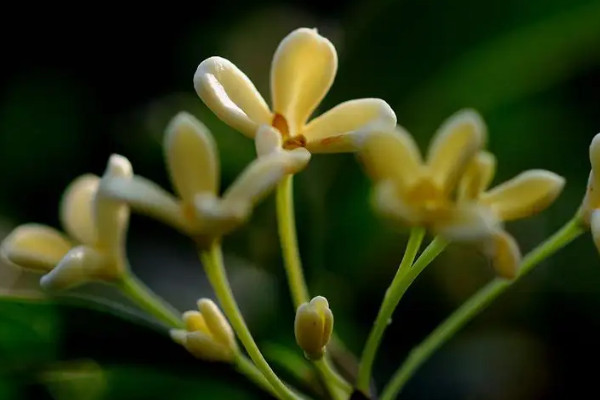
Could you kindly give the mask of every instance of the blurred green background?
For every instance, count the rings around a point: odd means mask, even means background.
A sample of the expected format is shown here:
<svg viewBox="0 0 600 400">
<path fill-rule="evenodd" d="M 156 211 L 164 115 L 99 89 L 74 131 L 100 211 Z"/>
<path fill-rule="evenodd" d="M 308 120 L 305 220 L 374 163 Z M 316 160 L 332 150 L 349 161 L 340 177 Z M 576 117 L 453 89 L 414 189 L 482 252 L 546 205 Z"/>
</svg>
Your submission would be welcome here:
<svg viewBox="0 0 600 400">
<path fill-rule="evenodd" d="M 125 11 L 124 5 L 81 8 L 6 11 L 1 30 L 3 63 L 0 78 L 0 223 L 3 236 L 17 224 L 33 221 L 57 226 L 60 193 L 73 178 L 89 171 L 100 175 L 111 152 L 128 156 L 136 172 L 170 188 L 161 151 L 163 130 L 170 117 L 182 109 L 194 113 L 213 131 L 221 154 L 224 184 L 230 182 L 253 157 L 253 144 L 212 116 L 193 92 L 192 77 L 199 62 L 212 55 L 226 56 L 246 72 L 267 99 L 270 59 L 280 39 L 299 26 L 316 27 L 336 45 L 340 59 L 338 76 L 321 109 L 355 97 L 380 97 L 390 102 L 400 121 L 424 148 L 438 125 L 452 113 L 467 106 L 480 110 L 489 127 L 489 147 L 498 157 L 497 183 L 529 168 L 547 168 L 568 178 L 565 191 L 554 205 L 539 216 L 507 225 L 526 252 L 554 231 L 578 209 L 589 171 L 588 144 L 600 127 L 600 0 L 412 1 L 366 0 L 348 2 L 236 0 L 189 6 L 172 2 Z M 152 324 L 141 323 L 77 304 L 40 301 L 33 279 L 4 266 L 0 273 L 0 399 L 255 399 L 265 396 L 226 366 L 205 364 L 193 359 Z M 590 236 L 586 235 L 527 276 L 438 352 L 415 376 L 400 397 L 407 399 L 564 399 L 597 392 L 597 356 L 600 352 L 600 262 Z M 352 155 L 314 156 L 308 169 L 295 179 L 300 244 L 311 293 L 327 296 L 335 315 L 337 333 L 355 354 L 359 354 L 385 290 L 403 253 L 406 237 L 375 217 L 368 206 L 369 184 Z M 293 315 L 280 258 L 272 198 L 257 208 L 251 223 L 225 241 L 226 261 L 234 289 L 258 342 L 272 351 L 283 345 L 300 355 L 293 342 Z M 377 384 L 383 385 L 411 348 L 476 289 L 494 276 L 488 261 L 476 249 L 454 245 L 421 276 L 403 300 L 388 331 L 375 366 Z M 181 310 L 192 309 L 197 298 L 212 295 L 190 243 L 181 235 L 147 218 L 133 216 L 128 246 L 133 268 L 142 279 Z"/>
</svg>

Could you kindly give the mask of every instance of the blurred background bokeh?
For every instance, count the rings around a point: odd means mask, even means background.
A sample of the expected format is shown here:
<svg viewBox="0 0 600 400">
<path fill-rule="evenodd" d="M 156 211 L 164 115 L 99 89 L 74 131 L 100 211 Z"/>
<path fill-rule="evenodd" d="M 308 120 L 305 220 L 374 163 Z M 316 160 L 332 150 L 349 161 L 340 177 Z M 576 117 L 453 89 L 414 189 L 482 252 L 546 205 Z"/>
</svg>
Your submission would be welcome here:
<svg viewBox="0 0 600 400">
<path fill-rule="evenodd" d="M 339 55 L 339 74 L 321 109 L 351 98 L 381 97 L 390 103 L 402 123 L 424 147 L 439 124 L 450 114 L 466 106 L 479 110 L 489 127 L 489 147 L 498 157 L 497 183 L 529 168 L 546 168 L 567 177 L 567 187 L 556 203 L 539 216 L 507 225 L 527 252 L 573 215 L 583 195 L 589 168 L 587 151 L 590 140 L 600 129 L 600 0 L 409 1 L 369 0 L 327 2 L 314 0 L 285 2 L 228 0 L 187 5 L 170 2 L 129 9 L 123 4 L 44 9 L 25 3 L 3 13 L 0 88 L 0 230 L 3 237 L 17 224 L 33 221 L 58 226 L 58 206 L 62 190 L 77 175 L 89 172 L 101 174 L 111 152 L 128 156 L 136 172 L 170 188 L 160 146 L 165 125 L 176 112 L 184 109 L 198 116 L 213 132 L 220 151 L 224 184 L 231 181 L 253 156 L 253 143 L 224 125 L 207 110 L 193 91 L 192 78 L 199 61 L 214 54 L 228 58 L 246 72 L 267 99 L 271 57 L 280 39 L 299 26 L 315 27 L 335 44 Z M 101 307 L 82 307 L 75 302 L 44 302 L 31 279 L 4 265 L 0 272 L 0 399 L 142 399 L 261 398 L 263 394 L 226 366 L 205 364 L 193 359 L 153 325 L 104 312 Z M 441 349 L 415 376 L 400 397 L 406 399 L 565 399 L 597 393 L 597 366 L 600 353 L 600 258 L 587 234 L 527 276 Z M 316 156 L 295 181 L 300 244 L 311 293 L 327 296 L 335 315 L 337 333 L 353 353 L 359 354 L 385 290 L 402 255 L 407 237 L 376 217 L 369 207 L 369 185 L 353 155 Z M 225 240 L 226 261 L 234 289 L 257 340 L 271 356 L 287 345 L 298 356 L 293 340 L 293 314 L 280 257 L 272 198 L 259 207 L 248 225 Z M 413 346 L 475 290 L 494 276 L 488 261 L 477 249 L 454 245 L 423 274 L 405 296 L 386 335 L 375 365 L 376 381 L 381 387 Z M 144 281 L 181 310 L 192 309 L 198 296 L 212 296 L 191 244 L 176 232 L 147 218 L 133 216 L 128 245 L 133 269 Z"/>
</svg>

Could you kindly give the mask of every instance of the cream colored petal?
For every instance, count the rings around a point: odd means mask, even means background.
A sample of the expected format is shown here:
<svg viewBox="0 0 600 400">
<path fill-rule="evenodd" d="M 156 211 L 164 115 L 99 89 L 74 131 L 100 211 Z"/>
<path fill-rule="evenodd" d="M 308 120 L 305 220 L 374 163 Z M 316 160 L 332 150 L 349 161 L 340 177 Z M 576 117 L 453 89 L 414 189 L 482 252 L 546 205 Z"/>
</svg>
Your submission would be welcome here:
<svg viewBox="0 0 600 400">
<path fill-rule="evenodd" d="M 237 347 L 233 331 L 228 321 L 214 302 L 208 299 L 200 299 L 198 302 L 198 308 L 203 316 L 207 326 L 214 337 L 217 341 L 233 349 L 233 348 Z"/>
<path fill-rule="evenodd" d="M 185 346 L 188 332 L 186 330 L 180 329 L 171 329 L 170 331 L 169 329 L 169 334 L 172 340 L 176 343 L 182 346 Z"/>
<path fill-rule="evenodd" d="M 545 170 L 531 170 L 522 173 L 510 180 L 498 186 L 481 196 L 481 202 L 490 206 L 501 220 L 507 221 L 526 217 L 534 214 L 548 207 L 559 195 L 564 185 L 565 181 L 561 176 Z"/>
<path fill-rule="evenodd" d="M 493 244 L 492 263 L 494 268 L 499 276 L 508 279 L 513 279 L 517 276 L 519 266 L 521 259 L 521 254 L 518 245 L 513 237 L 504 231 L 498 231 L 494 236 L 492 240 Z"/>
<path fill-rule="evenodd" d="M 422 168 L 422 160 L 418 149 L 414 141 L 410 135 L 398 126 L 394 131 L 375 132 L 366 139 L 359 153 L 359 157 L 365 167 L 368 175 L 376 182 L 388 179 L 394 180 L 398 186 L 404 190 L 414 182 L 420 176 Z"/>
<path fill-rule="evenodd" d="M 78 177 L 70 184 L 65 191 L 60 206 L 60 216 L 61 222 L 67 233 L 73 238 L 81 243 L 90 244 L 94 243 L 96 239 L 95 225 L 93 219 L 93 200 L 99 184 L 100 178 L 94 175 L 89 174 Z"/>
<path fill-rule="evenodd" d="M 586 194 L 583 201 L 582 208 L 584 218 L 589 223 L 590 214 L 594 208 L 600 208 L 600 134 L 597 134 L 593 139 L 590 145 L 589 154 L 591 165 L 591 171 L 589 176 Z"/>
<path fill-rule="evenodd" d="M 3 240 L 0 250 L 2 256 L 12 263 L 21 267 L 42 272 L 46 272 L 54 268 L 72 247 L 70 241 L 60 232 L 52 228 L 43 225 L 33 224 L 26 224 L 16 228 Z"/>
<path fill-rule="evenodd" d="M 337 70 L 337 53 L 331 42 L 318 34 L 316 29 L 301 28 L 292 32 L 282 40 L 274 55 L 271 72 L 271 88 L 274 113 L 282 115 L 286 120 L 290 135 L 294 136 L 298 133 L 331 87 Z"/>
<path fill-rule="evenodd" d="M 261 125 L 257 131 L 255 139 L 255 145 L 257 156 L 260 157 L 270 154 L 273 152 L 278 151 L 282 149 L 282 137 L 278 130 L 268 125 Z"/>
<path fill-rule="evenodd" d="M 185 217 L 180 201 L 154 183 L 140 176 L 135 176 L 131 179 L 125 178 L 119 178 L 107 179 L 102 186 L 102 192 L 108 197 L 125 202 L 135 211 L 155 218 L 187 234 L 190 229 L 190 221 Z"/>
<path fill-rule="evenodd" d="M 324 321 L 323 317 L 312 307 L 307 302 L 298 307 L 296 314 L 294 326 L 296 341 L 300 348 L 304 351 L 308 358 L 313 359 L 320 359 L 323 355 L 323 343 Z"/>
<path fill-rule="evenodd" d="M 590 225 L 591 231 L 594 242 L 599 252 L 600 252 L 600 210 L 596 210 L 591 214 Z"/>
<path fill-rule="evenodd" d="M 124 179 L 131 180 L 133 175 L 132 167 L 129 161 L 125 157 L 118 155 L 112 155 L 109 159 L 107 168 L 101 180 L 94 202 L 94 213 L 97 231 L 97 240 L 96 245 L 100 248 L 107 251 L 115 257 L 123 257 L 125 242 L 125 237 L 128 225 L 130 211 L 126 203 L 117 200 L 105 194 L 104 189 L 112 179 Z"/>
<path fill-rule="evenodd" d="M 389 218 L 402 225 L 406 225 L 415 226 L 421 224 L 420 214 L 406 203 L 401 196 L 397 186 L 395 182 L 391 180 L 385 180 L 375 185 L 373 191 L 371 199 L 372 206 L 378 214 L 385 218 Z"/>
<path fill-rule="evenodd" d="M 463 242 L 476 241 L 489 238 L 501 227 L 501 223 L 491 211 L 486 207 L 479 206 L 475 203 L 462 203 L 454 207 L 449 214 L 434 221 L 432 227 L 433 231 L 451 241 Z"/>
<path fill-rule="evenodd" d="M 197 331 L 195 332 L 187 333 L 185 343 L 185 347 L 191 354 L 200 359 L 208 361 L 216 361 L 227 362 L 232 360 L 234 355 L 233 351 L 229 348 L 217 342 L 210 336 L 202 332 Z"/>
<path fill-rule="evenodd" d="M 164 143 L 166 162 L 173 183 L 177 192 L 185 202 L 192 202 L 194 197 L 197 193 L 206 192 L 217 193 L 219 184 L 219 164 L 217 152 L 213 137 L 205 126 L 198 120 L 190 114 L 182 112 L 175 116 L 169 124 L 165 137 Z"/>
<path fill-rule="evenodd" d="M 336 106 L 313 120 L 303 129 L 302 133 L 307 142 L 306 146 L 308 150 L 314 153 L 325 153 L 350 152 L 359 150 L 372 132 L 379 131 L 392 131 L 396 125 L 396 115 L 386 102 L 380 99 L 367 98 L 347 101 Z"/>
<path fill-rule="evenodd" d="M 103 272 L 111 271 L 107 266 L 107 258 L 93 249 L 87 246 L 81 246 L 71 249 L 54 269 L 42 277 L 40 283 L 43 289 L 54 291 L 69 289 L 94 280 L 108 280 L 109 276 Z"/>
<path fill-rule="evenodd" d="M 465 110 L 457 113 L 451 117 L 444 123 L 436 134 L 429 149 L 427 163 L 435 181 L 446 194 L 453 191 L 455 185 L 465 171 L 472 159 L 482 147 L 485 141 L 486 133 L 485 126 L 480 116 L 472 110 Z"/>
<path fill-rule="evenodd" d="M 478 153 L 469 165 L 466 171 L 460 181 L 458 191 L 458 198 L 461 200 L 475 200 L 482 194 L 492 181 L 495 172 L 496 164 L 496 160 L 492 153 L 484 151 Z"/>
<path fill-rule="evenodd" d="M 191 310 L 193 311 L 187 311 L 183 313 L 182 318 L 186 326 L 186 330 L 191 332 L 194 331 L 201 331 L 206 333 L 210 332 L 203 316 L 200 312 Z"/>
<path fill-rule="evenodd" d="M 194 84 L 196 91 L 205 104 L 224 122 L 252 139 L 257 129 L 260 124 L 270 124 L 272 120 L 272 115 L 266 103 L 249 78 L 232 63 L 222 57 L 212 57 L 203 61 L 198 67 L 194 77 Z"/>
<path fill-rule="evenodd" d="M 310 159 L 310 153 L 301 147 L 293 150 L 277 152 L 257 159 L 252 162 L 225 192 L 223 196 L 223 203 L 232 205 L 237 203 L 255 205 L 274 188 L 284 176 L 296 173 L 303 169 L 307 164 Z"/>
</svg>

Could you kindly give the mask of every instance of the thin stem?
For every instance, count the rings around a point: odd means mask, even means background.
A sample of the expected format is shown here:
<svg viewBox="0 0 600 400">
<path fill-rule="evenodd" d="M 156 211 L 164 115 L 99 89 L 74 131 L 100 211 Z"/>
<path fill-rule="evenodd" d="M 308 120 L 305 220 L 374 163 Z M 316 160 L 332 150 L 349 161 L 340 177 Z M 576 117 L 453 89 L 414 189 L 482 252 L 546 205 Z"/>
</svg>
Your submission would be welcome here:
<svg viewBox="0 0 600 400">
<path fill-rule="evenodd" d="M 169 326 L 175 328 L 183 328 L 184 325 L 179 312 L 164 300 L 157 295 L 133 274 L 129 274 L 116 284 L 135 304 Z"/>
<path fill-rule="evenodd" d="M 275 397 L 277 397 L 277 394 L 274 390 L 272 386 L 265 377 L 249 359 L 241 354 L 238 354 L 234 361 L 234 365 L 238 371 L 245 376 L 259 387 L 269 393 Z"/>
<path fill-rule="evenodd" d="M 523 259 L 519 274 L 514 280 L 508 281 L 500 278 L 496 278 L 479 290 L 435 329 L 418 345 L 411 351 L 403 364 L 395 373 L 383 392 L 381 400 L 392 400 L 397 396 L 407 382 L 421 365 L 442 345 L 460 329 L 483 310 L 496 298 L 529 272 L 542 261 L 578 237 L 584 230 L 579 220 L 575 218 L 548 239 L 533 250 Z"/>
<path fill-rule="evenodd" d="M 349 396 L 353 389 L 351 385 L 342 377 L 336 372 L 330 364 L 329 360 L 325 357 L 321 358 L 323 359 L 313 362 L 322 375 L 326 380 L 333 383 L 336 387 L 342 391 L 346 398 Z"/>
<path fill-rule="evenodd" d="M 294 212 L 293 191 L 293 175 L 288 175 L 279 183 L 276 193 L 276 203 L 278 227 L 284 263 L 293 302 L 295 308 L 310 300 L 307 287 L 303 273 L 301 261 L 299 253 Z"/>
<path fill-rule="evenodd" d="M 369 389 L 371 377 L 371 372 L 377 351 L 382 339 L 384 333 L 391 320 L 392 315 L 400 300 L 414 279 L 411 273 L 411 266 L 424 238 L 425 232 L 423 228 L 418 227 L 411 230 L 406 250 L 399 267 L 390 285 L 385 294 L 384 298 L 362 354 L 357 380 L 357 388 L 365 394 L 369 394 Z"/>
<path fill-rule="evenodd" d="M 251 359 L 272 386 L 274 390 L 281 399 L 292 400 L 299 399 L 277 376 L 271 368 L 261 353 L 252 336 L 245 322 L 234 297 L 225 272 L 222 256 L 221 248 L 219 242 L 215 241 L 210 246 L 209 251 L 201 251 L 200 255 L 208 278 L 222 307 L 224 312 Z"/>
</svg>

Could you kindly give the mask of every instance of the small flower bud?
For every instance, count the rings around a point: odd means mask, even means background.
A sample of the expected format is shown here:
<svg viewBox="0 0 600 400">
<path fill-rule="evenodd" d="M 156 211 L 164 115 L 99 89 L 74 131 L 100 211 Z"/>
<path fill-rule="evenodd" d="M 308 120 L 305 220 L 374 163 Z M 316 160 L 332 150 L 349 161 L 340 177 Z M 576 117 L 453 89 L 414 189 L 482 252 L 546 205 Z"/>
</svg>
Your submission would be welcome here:
<svg viewBox="0 0 600 400">
<path fill-rule="evenodd" d="M 183 318 L 186 326 L 186 330 L 170 330 L 171 338 L 177 343 L 183 346 L 195 357 L 209 361 L 214 361 L 231 362 L 238 350 L 233 331 L 225 317 L 218 308 L 214 302 L 208 299 L 200 299 L 198 302 L 198 307 L 200 311 L 188 311 L 183 314 Z"/>
<path fill-rule="evenodd" d="M 325 346 L 329 343 L 333 328 L 333 315 L 329 307 L 327 299 L 321 296 L 317 296 L 308 303 L 304 303 L 298 307 L 295 320 L 295 335 L 297 343 L 304 351 L 306 357 L 312 360 L 317 360 L 323 357 L 325 350 Z"/>
</svg>

